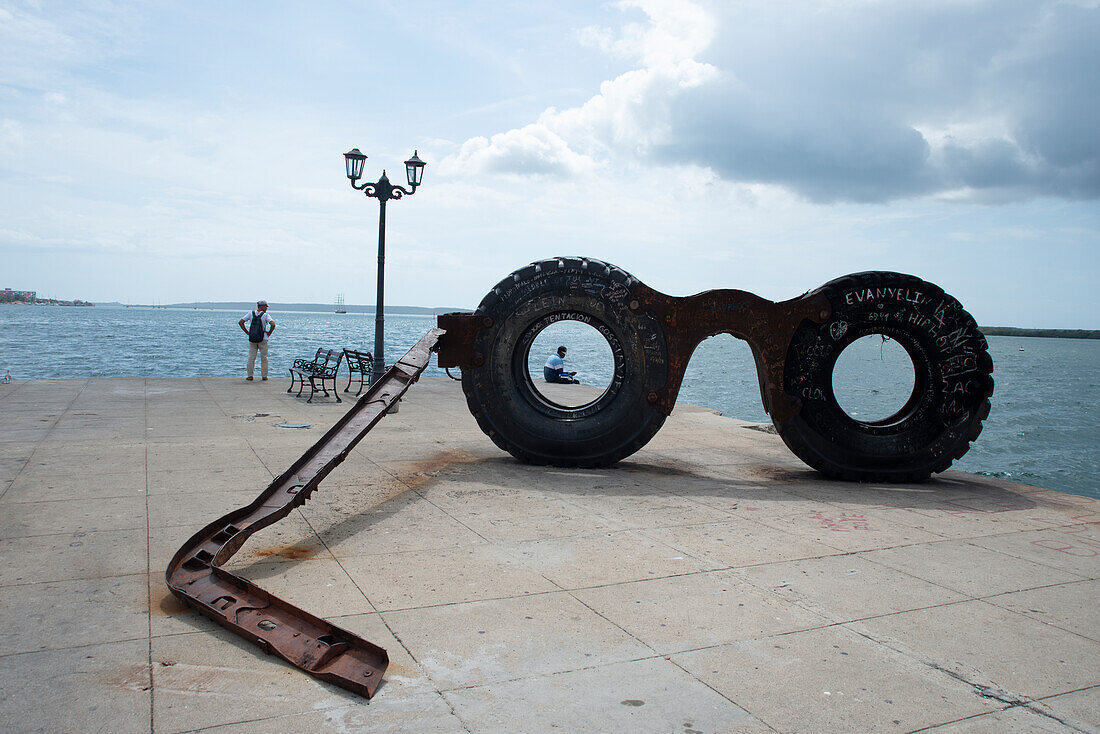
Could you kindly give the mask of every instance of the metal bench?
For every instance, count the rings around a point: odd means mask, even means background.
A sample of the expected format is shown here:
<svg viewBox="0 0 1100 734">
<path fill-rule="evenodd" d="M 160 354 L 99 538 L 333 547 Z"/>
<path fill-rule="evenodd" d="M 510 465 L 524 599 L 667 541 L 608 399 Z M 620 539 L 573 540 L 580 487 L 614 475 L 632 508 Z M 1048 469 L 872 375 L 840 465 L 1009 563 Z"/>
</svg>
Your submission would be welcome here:
<svg viewBox="0 0 1100 734">
<path fill-rule="evenodd" d="M 363 389 L 364 385 L 369 386 L 371 382 L 373 359 L 371 353 L 344 348 L 343 352 L 346 364 L 349 370 L 348 383 L 343 392 L 349 392 L 354 375 L 358 372 L 359 387 L 355 395 L 359 396 Z"/>
<path fill-rule="evenodd" d="M 296 397 L 300 397 L 307 377 L 310 383 L 311 391 L 306 403 L 311 403 L 318 386 L 327 398 L 329 394 L 325 386 L 325 380 L 331 380 L 333 385 L 333 395 L 338 403 L 342 402 L 339 396 L 336 383 L 337 375 L 342 360 L 344 356 L 341 350 L 319 348 L 313 359 L 296 359 L 289 370 L 291 375 L 291 385 L 287 392 L 292 392 L 295 380 L 298 379 L 299 387 Z"/>
</svg>

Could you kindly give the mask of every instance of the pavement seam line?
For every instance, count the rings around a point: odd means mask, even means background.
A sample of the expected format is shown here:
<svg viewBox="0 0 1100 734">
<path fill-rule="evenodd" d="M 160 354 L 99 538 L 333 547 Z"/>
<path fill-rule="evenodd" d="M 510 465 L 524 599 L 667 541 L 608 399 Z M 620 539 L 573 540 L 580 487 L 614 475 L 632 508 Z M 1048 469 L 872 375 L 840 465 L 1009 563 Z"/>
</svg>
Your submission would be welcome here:
<svg viewBox="0 0 1100 734">
<path fill-rule="evenodd" d="M 148 638 L 144 636 L 131 637 L 104 641 L 89 642 L 60 647 L 48 647 L 32 650 L 24 650 L 4 653 L 0 653 L 0 660 L 4 660 L 26 655 L 32 655 L 46 653 L 53 653 L 74 650 L 79 650 L 93 647 L 143 641 Z"/>
<path fill-rule="evenodd" d="M 1045 620 L 1025 614 L 1009 608 L 999 606 L 991 602 L 989 597 L 985 597 L 974 600 L 983 603 L 1001 612 L 1006 612 L 1043 625 L 1075 636 L 1087 641 L 1094 643 L 1100 643 L 1100 641 L 1096 640 L 1078 632 L 1047 622 Z M 1063 586 L 1068 584 L 1053 584 L 1042 588 L 1052 588 L 1058 586 Z M 1083 583 L 1081 582 L 1067 582 L 1070 583 Z M 1035 589 L 1027 589 L 1026 591 L 1031 591 Z"/>
<path fill-rule="evenodd" d="M 386 473 L 390 475 L 394 480 L 404 485 L 417 496 L 423 499 L 438 510 L 480 538 L 487 543 L 493 543 L 491 539 L 487 538 L 475 529 L 453 515 L 444 508 L 435 502 L 417 487 L 413 487 L 395 473 L 381 465 L 376 464 Z"/>
<path fill-rule="evenodd" d="M 442 689 L 442 693 L 448 693 L 473 690 L 489 686 L 535 680 L 540 678 L 567 675 L 576 672 L 598 670 L 609 667 L 653 660 L 668 659 L 665 655 L 656 653 L 651 655 L 645 655 L 633 658 L 602 663 L 596 663 L 580 666 L 566 670 L 561 670 L 539 673 L 534 673 L 484 681 L 484 682 L 459 685 Z"/>
<path fill-rule="evenodd" d="M 447 698 L 431 676 L 424 669 L 414 652 L 391 625 L 384 612 L 378 609 L 359 585 L 355 579 L 344 567 L 342 562 L 336 556 L 316 531 L 314 530 L 321 542 L 329 551 L 356 588 L 378 616 L 383 625 L 414 663 L 442 701 L 447 707 L 452 716 L 463 726 L 464 730 L 472 734 L 470 726 L 459 714 L 453 702 Z M 384 474 L 388 474 L 393 480 L 406 487 L 406 490 L 386 499 L 382 504 L 404 496 L 409 492 L 425 500 L 433 506 L 436 506 L 413 487 L 392 472 L 368 457 L 364 456 L 370 463 Z M 312 531 L 314 526 L 303 516 Z M 436 508 L 450 517 L 443 508 Z"/>
<path fill-rule="evenodd" d="M 781 731 L 759 715 L 740 703 L 736 701 L 693 673 L 678 662 L 672 659 L 671 655 L 665 657 L 668 662 L 680 669 L 687 675 L 729 702 L 774 732 L 779 732 Z"/>
<path fill-rule="evenodd" d="M 222 416 L 232 421 L 231 415 L 218 400 L 200 376 L 195 378 L 203 389 L 212 402 L 222 413 Z M 268 471 L 270 479 L 268 481 L 272 480 L 277 476 L 266 463 L 251 441 L 247 436 L 239 436 L 249 447 L 253 454 L 264 468 Z"/>
<path fill-rule="evenodd" d="M 936 668 L 965 683 L 974 687 L 976 694 L 984 698 L 1000 701 L 1007 704 L 1004 708 L 977 714 L 933 725 L 916 730 L 912 733 L 932 731 L 957 723 L 1000 714 L 1015 708 L 1023 709 L 1035 714 L 1052 720 L 1080 734 L 1092 734 L 1092 730 L 1081 728 L 1071 722 L 1065 720 L 1046 709 L 1046 705 L 1042 703 L 1046 698 L 1069 694 L 1077 691 L 1053 694 L 1043 699 L 1031 699 L 1027 697 L 1015 697 L 1001 690 L 973 684 L 961 677 L 941 668 Z M 1087 687 L 1078 691 L 1091 689 Z"/>
<path fill-rule="evenodd" d="M 990 680 L 993 685 L 986 685 L 971 681 L 963 674 L 948 668 L 932 660 L 926 660 L 915 651 L 899 649 L 890 638 L 879 640 L 859 630 L 846 627 L 849 631 L 894 651 L 931 669 L 944 674 L 970 687 L 975 694 L 983 698 L 995 700 L 1008 704 L 1002 711 L 1015 707 L 1022 707 L 1032 712 L 1054 720 L 1079 732 L 1085 731 L 1060 719 L 1049 712 L 1044 711 L 1033 706 L 1038 700 L 1022 694 L 1018 694 L 1007 691 Z M 947 721 L 915 731 L 927 731 L 953 723 L 953 721 Z M 963 717 L 960 721 L 990 714 L 996 712 L 988 712 L 970 717 Z M 1047 698 L 1065 694 L 1070 692 L 1062 692 L 1046 697 Z M 1090 690 L 1088 687 L 1079 690 Z"/>
<path fill-rule="evenodd" d="M 944 589 L 959 594 L 966 596 L 973 600 L 982 600 L 996 597 L 996 596 L 1057 586 L 1065 584 L 1086 582 L 1091 579 L 1086 578 L 1062 569 L 1055 569 L 1073 575 L 1079 578 L 1068 581 L 1049 584 L 1042 584 L 1038 586 L 1024 588 L 1011 591 L 979 596 L 972 595 L 946 585 L 942 583 L 918 576 L 910 572 L 905 569 L 890 565 L 882 561 L 864 557 L 863 560 L 903 574 L 912 578 Z M 860 551 L 852 555 L 861 555 L 874 553 L 881 549 L 872 549 L 874 550 Z M 1002 554 L 1018 560 L 1027 560 L 1006 554 Z M 974 547 L 980 547 L 984 550 L 991 550 L 980 546 Z M 970 542 L 966 545 L 973 545 Z M 1048 568 L 1054 567 L 1046 566 Z"/>
<path fill-rule="evenodd" d="M 143 441 L 145 448 L 145 494 L 147 572 L 146 584 L 147 598 L 147 623 L 148 641 L 147 645 L 148 657 L 149 709 L 149 730 L 151 734 L 155 731 L 155 687 L 153 677 L 153 651 L 152 618 L 153 600 L 152 585 L 153 581 L 152 556 L 151 548 L 152 544 L 149 505 L 148 454 L 149 450 L 148 443 L 148 377 L 143 382 L 143 414 L 144 424 Z"/>
<path fill-rule="evenodd" d="M 1084 580 L 1094 580 L 1086 576 L 1082 576 L 1076 572 L 1067 570 L 1047 563 L 1029 558 L 1025 558 L 996 548 L 991 548 L 972 542 L 974 540 L 984 539 L 986 537 L 1002 537 L 1017 534 L 1040 532 L 1047 530 L 1057 531 L 1067 527 L 1075 527 L 1078 525 L 1068 525 L 1055 528 L 1040 528 L 1024 530 L 1019 530 L 1003 533 L 996 536 L 982 536 L 982 538 L 968 539 L 968 544 L 973 545 L 979 548 L 1006 556 L 1015 560 L 1020 560 L 1036 564 L 1051 569 L 1077 576 Z M 1083 523 L 1083 525 L 1088 525 L 1091 523 Z"/>
<path fill-rule="evenodd" d="M 48 438 L 54 431 L 57 425 L 84 392 L 90 383 L 90 378 L 85 378 L 83 383 L 72 398 L 41 437 L 35 441 L 35 447 L 27 458 L 20 470 L 8 485 L 4 489 L 0 494 L 1 501 L 35 456 L 42 441 Z M 25 385 L 31 382 L 26 380 Z"/>
<path fill-rule="evenodd" d="M 0 499 L 1 501 L 17 478 L 22 474 L 34 453 L 33 449 L 31 455 L 27 457 L 20 469 L 12 478 L 0 492 Z M 4 400 L 8 399 L 11 395 L 16 393 L 25 388 L 30 382 L 29 380 L 17 385 L 10 390 L 6 390 L 3 395 Z M 37 449 L 37 441 L 36 446 Z"/>
</svg>

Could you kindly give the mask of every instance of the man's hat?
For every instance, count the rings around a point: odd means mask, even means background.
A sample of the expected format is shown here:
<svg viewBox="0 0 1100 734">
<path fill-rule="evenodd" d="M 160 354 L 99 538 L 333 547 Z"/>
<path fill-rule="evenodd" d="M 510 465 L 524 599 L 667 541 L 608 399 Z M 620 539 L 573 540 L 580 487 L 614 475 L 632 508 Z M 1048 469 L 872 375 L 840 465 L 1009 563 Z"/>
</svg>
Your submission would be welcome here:
<svg viewBox="0 0 1100 734">
<path fill-rule="evenodd" d="M 261 300 L 257 302 L 257 308 L 261 307 L 262 306 L 268 306 L 268 304 L 265 300 Z"/>
</svg>

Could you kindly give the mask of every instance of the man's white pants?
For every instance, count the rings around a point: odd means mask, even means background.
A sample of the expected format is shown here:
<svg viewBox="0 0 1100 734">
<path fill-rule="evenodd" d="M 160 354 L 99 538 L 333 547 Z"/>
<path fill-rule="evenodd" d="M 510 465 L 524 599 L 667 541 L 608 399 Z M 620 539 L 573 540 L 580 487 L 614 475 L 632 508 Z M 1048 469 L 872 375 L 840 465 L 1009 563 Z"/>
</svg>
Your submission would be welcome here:
<svg viewBox="0 0 1100 734">
<path fill-rule="evenodd" d="M 261 359 L 261 378 L 266 379 L 268 375 L 268 341 L 266 339 L 258 343 L 249 341 L 249 354 L 247 362 L 247 376 L 251 379 L 254 375 L 254 368 L 257 351 L 259 352 Z"/>
</svg>

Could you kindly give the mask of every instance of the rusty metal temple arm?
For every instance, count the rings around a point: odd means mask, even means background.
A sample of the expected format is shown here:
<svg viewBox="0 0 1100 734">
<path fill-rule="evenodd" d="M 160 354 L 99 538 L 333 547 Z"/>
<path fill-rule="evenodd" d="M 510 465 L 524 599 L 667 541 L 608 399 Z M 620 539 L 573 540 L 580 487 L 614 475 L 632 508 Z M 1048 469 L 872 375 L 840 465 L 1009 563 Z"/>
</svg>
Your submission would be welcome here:
<svg viewBox="0 0 1100 734">
<path fill-rule="evenodd" d="M 432 329 L 403 357 L 380 378 L 329 431 L 249 505 L 236 510 L 207 525 L 180 548 L 167 567 L 165 579 L 172 592 L 191 607 L 229 629 L 314 676 L 364 696 L 372 697 L 389 662 L 385 650 L 266 592 L 254 584 L 221 568 L 253 533 L 287 516 L 293 509 L 302 505 L 325 478 L 420 376 L 428 364 L 431 353 L 444 330 Z"/>
</svg>

